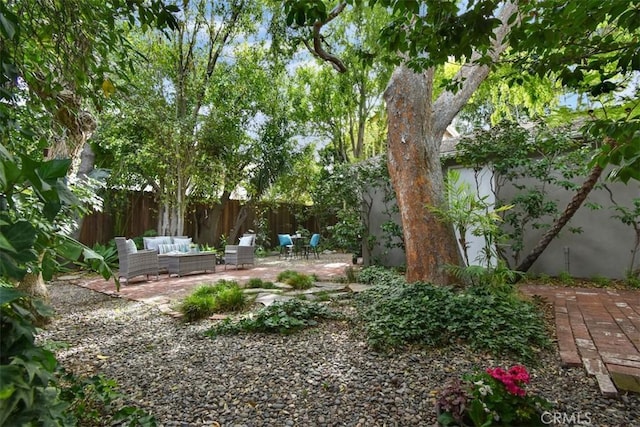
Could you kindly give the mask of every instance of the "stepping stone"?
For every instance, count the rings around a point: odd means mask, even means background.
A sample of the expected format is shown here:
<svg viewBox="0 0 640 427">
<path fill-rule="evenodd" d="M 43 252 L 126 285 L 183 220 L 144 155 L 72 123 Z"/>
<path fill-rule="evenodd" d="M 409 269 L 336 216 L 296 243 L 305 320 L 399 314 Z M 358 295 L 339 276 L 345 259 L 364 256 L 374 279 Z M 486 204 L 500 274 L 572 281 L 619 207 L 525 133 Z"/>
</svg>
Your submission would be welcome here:
<svg viewBox="0 0 640 427">
<path fill-rule="evenodd" d="M 243 289 L 243 292 L 249 294 L 253 294 L 258 293 L 256 294 L 263 293 L 275 293 L 280 291 L 277 289 L 256 288 L 246 288 L 248 289 Z"/>
<path fill-rule="evenodd" d="M 362 284 L 356 283 L 352 283 L 347 286 L 352 292 L 360 293 L 373 287 L 373 285 Z"/>
<path fill-rule="evenodd" d="M 255 301 L 256 303 L 260 303 L 264 305 L 265 307 L 270 305 L 277 301 L 287 301 L 293 299 L 293 297 L 285 295 L 273 294 L 261 294 L 263 295 L 258 295 L 258 296 Z"/>
<path fill-rule="evenodd" d="M 324 291 L 330 290 L 331 291 L 338 291 L 345 290 L 348 286 L 342 283 L 328 282 L 319 282 L 315 283 L 314 287 L 319 288 Z"/>
<path fill-rule="evenodd" d="M 640 369 L 635 367 L 607 364 L 608 369 L 612 379 L 618 389 L 623 390 L 640 393 Z"/>
</svg>

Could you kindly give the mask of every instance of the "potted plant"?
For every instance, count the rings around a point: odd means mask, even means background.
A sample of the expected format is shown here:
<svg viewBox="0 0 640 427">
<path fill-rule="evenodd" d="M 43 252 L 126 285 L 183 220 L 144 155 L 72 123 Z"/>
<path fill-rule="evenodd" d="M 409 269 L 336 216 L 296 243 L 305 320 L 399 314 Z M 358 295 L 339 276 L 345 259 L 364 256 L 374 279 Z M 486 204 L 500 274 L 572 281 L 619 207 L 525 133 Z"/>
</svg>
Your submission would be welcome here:
<svg viewBox="0 0 640 427">
<path fill-rule="evenodd" d="M 528 393 L 525 388 L 530 381 L 530 376 L 525 367 L 520 365 L 516 365 L 506 370 L 499 367 L 464 375 L 461 380 L 457 378 L 447 383 L 441 392 L 436 404 L 439 426 L 473 426 L 477 427 L 500 426 L 541 426 L 545 425 L 541 417 L 542 412 L 550 407 L 550 403 L 541 397 Z"/>
</svg>

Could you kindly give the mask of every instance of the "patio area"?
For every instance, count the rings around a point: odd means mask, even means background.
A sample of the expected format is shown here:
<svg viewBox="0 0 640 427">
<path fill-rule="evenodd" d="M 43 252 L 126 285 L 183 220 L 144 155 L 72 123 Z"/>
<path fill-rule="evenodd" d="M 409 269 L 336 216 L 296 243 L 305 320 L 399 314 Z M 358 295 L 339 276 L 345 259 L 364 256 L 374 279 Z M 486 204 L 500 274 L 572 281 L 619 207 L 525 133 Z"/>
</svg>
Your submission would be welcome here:
<svg viewBox="0 0 640 427">
<path fill-rule="evenodd" d="M 262 258 L 255 257 L 256 265 L 246 265 L 242 268 L 237 269 L 233 266 L 217 265 L 214 273 L 195 273 L 180 277 L 170 276 L 166 273 L 160 275 L 157 281 L 153 276 L 148 282 L 143 276 L 130 282 L 121 282 L 120 292 L 116 291 L 114 280 L 105 280 L 97 276 L 90 278 L 71 276 L 59 278 L 81 286 L 102 293 L 158 306 L 163 312 L 172 313 L 170 306 L 193 291 L 198 286 L 202 284 L 211 284 L 223 279 L 235 281 L 242 285 L 252 278 L 259 278 L 265 281 L 275 281 L 279 273 L 286 270 L 293 270 L 310 275 L 315 274 L 321 282 L 334 282 L 339 278 L 345 276 L 345 269 L 353 266 L 351 254 L 337 253 L 331 254 L 322 254 L 319 259 L 287 259 L 276 256 L 270 256 Z"/>
</svg>

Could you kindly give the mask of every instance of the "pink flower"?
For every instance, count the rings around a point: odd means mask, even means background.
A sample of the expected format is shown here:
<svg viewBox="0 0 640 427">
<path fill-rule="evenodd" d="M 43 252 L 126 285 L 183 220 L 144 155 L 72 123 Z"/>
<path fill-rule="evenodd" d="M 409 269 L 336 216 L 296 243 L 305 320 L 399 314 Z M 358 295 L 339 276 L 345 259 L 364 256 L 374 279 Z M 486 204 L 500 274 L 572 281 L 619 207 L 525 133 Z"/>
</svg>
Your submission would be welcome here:
<svg viewBox="0 0 640 427">
<path fill-rule="evenodd" d="M 525 367 L 521 365 L 515 365 L 509 369 L 508 373 L 517 381 L 524 382 L 522 383 L 528 384 L 530 381 L 530 376 Z"/>
<path fill-rule="evenodd" d="M 516 365 L 505 371 L 499 367 L 493 369 L 489 367 L 486 371 L 490 376 L 504 384 L 507 391 L 511 394 L 519 396 L 525 396 L 526 392 L 519 386 L 528 383 L 530 380 L 530 376 L 524 367 L 520 365 Z"/>
</svg>

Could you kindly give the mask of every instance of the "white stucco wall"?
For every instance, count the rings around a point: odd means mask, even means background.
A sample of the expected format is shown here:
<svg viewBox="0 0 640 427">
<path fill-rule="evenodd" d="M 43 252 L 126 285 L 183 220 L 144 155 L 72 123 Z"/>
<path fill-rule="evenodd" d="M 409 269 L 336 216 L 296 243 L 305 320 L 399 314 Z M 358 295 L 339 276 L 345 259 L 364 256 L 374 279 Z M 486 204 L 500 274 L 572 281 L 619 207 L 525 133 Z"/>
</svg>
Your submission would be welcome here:
<svg viewBox="0 0 640 427">
<path fill-rule="evenodd" d="M 623 278 L 631 267 L 632 251 L 635 245 L 635 234 L 632 227 L 624 224 L 618 219 L 614 218 L 615 213 L 609 192 L 602 188 L 596 188 L 589 195 L 587 200 L 561 232 L 557 238 L 553 240 L 531 268 L 530 272 L 547 274 L 553 276 L 566 272 L 575 277 L 592 278 L 598 276 L 613 278 Z M 640 198 L 640 183 L 632 181 L 627 184 L 606 182 L 606 184 L 617 203 L 623 206 L 632 207 L 634 198 Z M 573 196 L 573 192 L 559 189 L 549 194 L 549 198 L 556 200 L 561 211 L 565 208 Z M 525 255 L 534 247 L 546 230 L 529 230 L 525 239 Z M 517 190 L 512 187 L 505 187 L 501 192 L 501 197 L 511 198 Z M 589 203 L 601 205 L 601 209 L 594 210 L 585 205 Z M 573 234 L 569 228 L 581 228 L 582 232 Z M 640 261 L 636 259 L 633 270 L 640 268 Z M 528 181 L 527 186 L 537 185 L 536 181 Z"/>
<path fill-rule="evenodd" d="M 603 206 L 598 210 L 593 210 L 583 205 L 558 237 L 554 239 L 532 267 L 530 272 L 555 276 L 566 271 L 574 277 L 592 278 L 598 276 L 613 278 L 624 278 L 631 265 L 632 251 L 635 245 L 635 236 L 633 228 L 624 224 L 618 219 L 612 218 L 615 214 L 609 193 L 604 189 L 595 189 L 586 201 Z M 495 202 L 491 188 L 492 182 L 490 170 L 486 168 L 479 172 L 477 183 L 472 169 L 457 168 L 461 175 L 461 179 L 469 183 L 482 196 L 487 196 L 489 202 Z M 631 208 L 634 198 L 640 198 L 640 183 L 633 181 L 626 185 L 621 183 L 607 183 L 617 203 Z M 406 263 L 403 251 L 396 249 L 388 252 L 382 247 L 375 247 L 370 255 L 371 260 L 386 266 L 400 266 Z M 371 231 L 374 235 L 381 236 L 380 226 L 389 218 L 385 211 L 382 192 L 378 192 L 370 216 Z M 525 240 L 524 256 L 536 245 L 545 230 L 528 230 Z M 468 232 L 467 238 L 470 242 L 469 257 L 473 264 L 483 244 L 482 239 Z M 565 190 L 556 190 L 548 195 L 558 202 L 559 209 L 563 210 L 574 194 Z M 513 197 L 516 191 L 514 187 L 502 188 L 500 196 L 507 200 Z M 582 228 L 582 233 L 571 233 L 568 228 Z M 640 269 L 640 260 L 636 258 L 633 270 Z M 537 185 L 532 181 L 524 185 Z M 395 214 L 394 219 L 399 222 L 399 218 Z"/>
<path fill-rule="evenodd" d="M 496 202 L 492 188 L 493 183 L 491 170 L 487 167 L 483 168 L 476 173 L 473 169 L 458 167 L 452 167 L 460 173 L 460 184 L 464 183 L 468 185 L 470 190 L 473 191 L 477 198 L 485 197 L 486 204 L 493 206 Z M 467 230 L 465 237 L 468 244 L 467 252 L 470 265 L 482 265 L 486 266 L 486 261 L 482 259 L 482 249 L 485 245 L 485 238 L 473 235 L 473 230 Z M 460 243 L 460 232 L 456 229 L 455 231 L 461 253 L 463 249 Z"/>
</svg>

